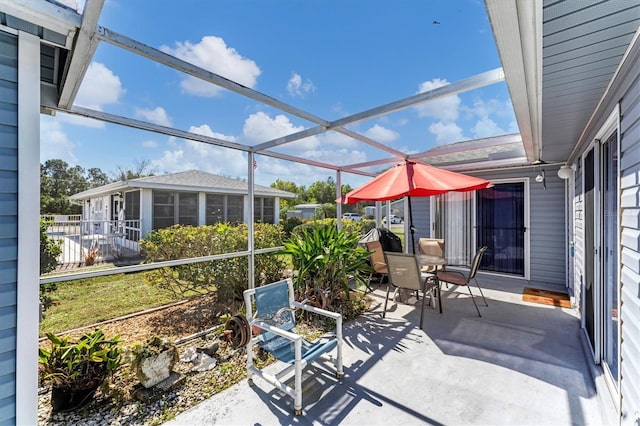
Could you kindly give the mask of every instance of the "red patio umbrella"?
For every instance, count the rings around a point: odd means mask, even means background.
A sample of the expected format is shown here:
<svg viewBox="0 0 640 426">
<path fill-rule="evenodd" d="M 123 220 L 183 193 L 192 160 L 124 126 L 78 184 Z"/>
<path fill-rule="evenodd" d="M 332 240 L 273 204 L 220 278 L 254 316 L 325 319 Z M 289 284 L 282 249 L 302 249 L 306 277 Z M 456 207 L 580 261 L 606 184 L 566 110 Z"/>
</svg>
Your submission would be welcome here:
<svg viewBox="0 0 640 426">
<path fill-rule="evenodd" d="M 415 253 L 414 230 L 411 213 L 411 197 L 420 197 L 437 195 L 453 191 L 463 192 L 487 188 L 493 185 L 487 180 L 431 166 L 423 163 L 408 160 L 394 166 L 363 185 L 351 191 L 335 201 L 347 204 L 351 204 L 361 201 L 384 201 L 396 199 L 407 196 L 409 203 L 409 220 L 412 239 L 412 245 Z"/>
</svg>

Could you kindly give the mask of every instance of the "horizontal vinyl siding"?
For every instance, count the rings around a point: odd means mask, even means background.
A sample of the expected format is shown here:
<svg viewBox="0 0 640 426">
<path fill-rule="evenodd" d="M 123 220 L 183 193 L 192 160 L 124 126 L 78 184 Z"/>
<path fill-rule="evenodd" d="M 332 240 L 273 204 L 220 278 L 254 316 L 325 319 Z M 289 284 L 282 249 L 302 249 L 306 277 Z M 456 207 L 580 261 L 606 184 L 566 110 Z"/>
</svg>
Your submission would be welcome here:
<svg viewBox="0 0 640 426">
<path fill-rule="evenodd" d="M 621 214 L 621 253 L 621 308 L 620 312 L 622 345 L 621 346 L 621 380 L 620 387 L 622 398 L 622 425 L 637 425 L 640 420 L 640 77 L 637 72 L 640 67 L 640 54 L 636 54 L 633 68 L 637 71 L 629 74 L 633 81 L 620 100 L 620 114 L 621 156 L 620 154 L 621 192 L 620 206 Z"/>
<path fill-rule="evenodd" d="M 490 180 L 529 178 L 529 199 L 530 221 L 528 232 L 530 239 L 530 281 L 561 286 L 566 286 L 566 257 L 567 250 L 565 232 L 565 181 L 556 176 L 559 166 L 547 167 L 542 166 L 541 169 L 527 168 L 491 172 L 475 173 L 473 174 Z M 535 182 L 535 178 L 542 168 L 545 172 L 546 191 L 541 183 Z"/>
<path fill-rule="evenodd" d="M 411 199 L 412 207 L 412 215 L 414 227 L 416 228 L 415 234 L 415 252 L 418 253 L 418 244 L 419 238 L 430 238 L 430 203 L 431 197 L 414 197 Z M 410 230 L 409 233 L 409 239 L 406 241 L 410 241 Z M 408 221 L 408 216 L 404 218 Z M 410 249 L 408 253 L 412 253 Z"/>
<path fill-rule="evenodd" d="M 17 200 L 17 150 L 18 146 L 17 131 L 17 37 L 0 31 L 0 103 L 0 424 L 8 424 L 15 423 L 16 409 L 16 343 L 17 281 L 17 223 L 18 219 Z"/>
</svg>

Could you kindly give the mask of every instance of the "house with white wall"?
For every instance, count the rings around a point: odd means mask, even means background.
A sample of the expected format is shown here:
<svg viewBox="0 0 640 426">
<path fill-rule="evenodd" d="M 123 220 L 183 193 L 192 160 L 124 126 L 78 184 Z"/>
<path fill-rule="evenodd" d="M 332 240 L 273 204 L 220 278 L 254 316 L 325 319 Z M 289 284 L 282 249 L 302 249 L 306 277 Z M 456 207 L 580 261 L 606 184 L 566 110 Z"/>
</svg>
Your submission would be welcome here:
<svg viewBox="0 0 640 426">
<path fill-rule="evenodd" d="M 97 233 L 109 233 L 112 224 L 120 222 L 138 226 L 138 233 L 132 233 L 143 238 L 152 230 L 164 228 L 177 224 L 197 226 L 214 224 L 220 222 L 249 222 L 248 185 L 246 181 L 221 176 L 197 170 L 187 171 L 120 181 L 87 190 L 70 196 L 71 202 L 82 205 L 82 221 Z M 294 198 L 295 194 L 266 186 L 254 185 L 254 218 L 256 222 L 269 223 L 279 223 L 280 198 Z"/>
</svg>

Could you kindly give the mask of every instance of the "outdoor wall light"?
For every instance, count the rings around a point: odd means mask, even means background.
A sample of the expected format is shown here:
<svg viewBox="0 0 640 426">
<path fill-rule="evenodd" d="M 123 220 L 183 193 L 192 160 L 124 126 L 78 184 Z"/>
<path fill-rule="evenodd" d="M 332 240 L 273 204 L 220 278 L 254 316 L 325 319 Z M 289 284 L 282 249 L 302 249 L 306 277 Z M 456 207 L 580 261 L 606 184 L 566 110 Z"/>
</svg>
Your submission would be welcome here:
<svg viewBox="0 0 640 426">
<path fill-rule="evenodd" d="M 573 175 L 573 171 L 572 167 L 567 165 L 563 165 L 558 171 L 557 174 L 559 178 L 564 179 L 568 179 Z"/>
<path fill-rule="evenodd" d="M 543 188 L 546 189 L 545 174 L 545 172 L 543 168 L 540 173 L 535 177 L 535 181 L 538 183 L 542 183 L 543 184 Z"/>
</svg>

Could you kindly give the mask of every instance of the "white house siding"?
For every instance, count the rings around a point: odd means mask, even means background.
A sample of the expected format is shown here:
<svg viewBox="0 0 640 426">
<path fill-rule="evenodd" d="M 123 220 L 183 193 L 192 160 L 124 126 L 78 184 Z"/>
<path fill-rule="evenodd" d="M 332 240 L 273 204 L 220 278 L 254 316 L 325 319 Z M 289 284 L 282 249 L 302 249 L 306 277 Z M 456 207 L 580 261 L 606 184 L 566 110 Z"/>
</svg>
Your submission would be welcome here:
<svg viewBox="0 0 640 426">
<path fill-rule="evenodd" d="M 621 68 L 617 78 L 612 84 L 608 95 L 595 115 L 593 123 L 581 143 L 586 144 L 594 140 L 597 133 L 618 104 L 620 109 L 620 126 L 619 130 L 620 142 L 619 168 L 620 176 L 620 236 L 619 250 L 620 266 L 619 274 L 620 298 L 620 367 L 621 425 L 637 426 L 640 422 L 640 177 L 640 73 L 640 42 L 636 41 L 635 45 L 630 51 L 626 62 Z M 575 278 L 577 287 L 582 275 L 582 258 L 584 251 L 584 241 L 577 235 L 583 235 L 581 171 L 579 170 L 576 181 L 575 213 L 576 235 L 576 255 Z M 587 148 L 582 148 L 578 155 L 585 153 Z"/>
<path fill-rule="evenodd" d="M 17 300 L 18 204 L 18 131 L 18 106 L 17 37 L 0 30 L 0 424 L 16 423 L 16 372 Z"/>
<path fill-rule="evenodd" d="M 431 217 L 430 213 L 431 197 L 412 197 L 411 201 L 412 209 L 412 215 L 414 227 L 416 228 L 415 235 L 416 254 L 418 251 L 418 244 L 419 238 L 430 238 L 431 234 L 430 230 L 431 224 Z M 410 242 L 410 230 L 408 234 L 409 238 L 405 240 Z M 407 215 L 405 223 L 409 220 Z"/>
<path fill-rule="evenodd" d="M 530 281 L 561 286 L 565 287 L 567 282 L 566 265 L 567 248 L 565 244 L 565 181 L 557 177 L 558 166 L 549 167 L 541 166 L 545 170 L 546 184 L 546 190 L 541 183 L 535 182 L 535 176 L 540 172 L 540 168 L 521 168 L 499 171 L 474 172 L 469 174 L 490 180 L 509 179 L 520 180 L 524 178 L 529 178 L 529 192 L 530 222 L 528 231 L 530 236 Z M 412 202 L 413 220 L 416 230 L 416 245 L 419 237 L 431 237 L 430 197 L 413 197 Z"/>
<path fill-rule="evenodd" d="M 566 261 L 567 251 L 565 233 L 565 181 L 556 176 L 559 166 L 542 166 L 538 168 L 517 168 L 500 171 L 474 172 L 473 175 L 490 180 L 515 179 L 529 178 L 529 211 L 530 216 L 528 232 L 530 240 L 529 262 L 530 268 L 530 281 L 561 286 L 566 286 Z M 540 183 L 535 182 L 535 178 L 541 169 L 545 169 L 545 178 L 546 188 Z"/>
<path fill-rule="evenodd" d="M 622 424 L 629 425 L 637 425 L 640 421 L 640 72 L 640 48 L 636 42 L 635 57 L 631 68 L 636 70 L 628 76 L 633 81 L 620 100 L 621 119 L 620 124 L 621 146 L 620 167 L 621 179 L 620 183 L 621 197 L 620 203 L 621 211 L 621 256 L 621 309 L 620 313 L 622 342 L 621 351 L 621 364 Z"/>
</svg>

